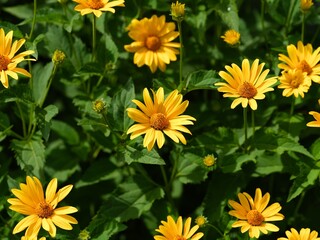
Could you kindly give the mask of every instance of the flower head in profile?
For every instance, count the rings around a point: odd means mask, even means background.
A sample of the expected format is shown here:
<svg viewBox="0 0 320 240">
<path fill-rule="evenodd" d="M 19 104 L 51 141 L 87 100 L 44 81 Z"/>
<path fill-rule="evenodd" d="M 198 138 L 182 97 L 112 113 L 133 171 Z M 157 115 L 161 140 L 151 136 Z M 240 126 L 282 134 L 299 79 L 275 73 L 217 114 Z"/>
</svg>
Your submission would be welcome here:
<svg viewBox="0 0 320 240">
<path fill-rule="evenodd" d="M 183 239 L 190 240 L 198 240 L 202 238 L 204 234 L 201 232 L 195 233 L 199 229 L 199 225 L 196 225 L 191 228 L 191 217 L 187 218 L 184 224 L 183 223 L 182 218 L 180 215 L 175 223 L 174 219 L 170 216 L 168 216 L 166 221 L 161 221 L 162 225 L 160 225 L 158 229 L 155 230 L 158 232 L 163 235 L 158 235 L 154 236 L 154 240 L 174 240 L 178 239 L 185 240 Z"/>
<path fill-rule="evenodd" d="M 312 121 L 308 123 L 307 124 L 308 127 L 320 127 L 320 113 L 314 111 L 310 111 L 309 114 L 313 116 L 315 120 L 316 121 Z"/>
<path fill-rule="evenodd" d="M 45 230 L 48 231 L 51 237 L 56 237 L 56 226 L 66 230 L 71 230 L 72 228 L 71 224 L 77 224 L 77 220 L 68 214 L 77 212 L 77 208 L 70 206 L 66 206 L 57 208 L 57 204 L 61 201 L 68 195 L 72 188 L 72 185 L 68 185 L 57 191 L 57 179 L 55 178 L 50 181 L 44 194 L 43 188 L 41 182 L 35 177 L 26 176 L 26 184 L 22 183 L 20 185 L 20 189 L 12 189 L 11 191 L 17 197 L 8 199 L 8 202 L 12 205 L 8 208 L 12 210 L 27 216 L 18 223 L 13 230 L 13 235 L 26 229 L 25 235 L 25 239 L 36 240 L 41 227 Z"/>
<path fill-rule="evenodd" d="M 241 232 L 243 233 L 249 231 L 250 238 L 259 238 L 261 232 L 266 234 L 270 231 L 275 232 L 279 231 L 279 228 L 273 224 L 269 223 L 271 221 L 279 221 L 284 219 L 284 216 L 280 213 L 281 207 L 279 203 L 274 203 L 268 207 L 267 206 L 269 202 L 271 194 L 267 193 L 262 196 L 261 188 L 256 188 L 254 200 L 247 192 L 237 194 L 241 203 L 231 200 L 227 201 L 234 210 L 229 211 L 230 215 L 238 218 L 238 220 L 232 224 L 232 227 L 241 227 Z"/>
<path fill-rule="evenodd" d="M 227 72 L 223 71 L 219 72 L 220 77 L 224 79 L 227 82 L 219 82 L 214 85 L 219 86 L 218 91 L 223 92 L 223 97 L 228 97 L 235 98 L 231 105 L 232 110 L 241 103 L 243 108 L 245 108 L 249 105 L 253 111 L 257 109 L 257 104 L 256 100 L 265 99 L 265 93 L 274 90 L 271 86 L 277 82 L 275 77 L 268 78 L 266 79 L 269 69 L 263 71 L 264 63 L 259 64 L 259 60 L 257 59 L 255 60 L 250 69 L 250 64 L 248 59 L 244 59 L 242 62 L 242 68 L 235 64 L 233 64 L 230 66 L 225 66 Z"/>
<path fill-rule="evenodd" d="M 115 11 L 114 7 L 119 6 L 123 7 L 125 1 L 123 0 L 116 0 L 112 1 L 106 0 L 72 0 L 77 3 L 79 4 L 75 6 L 74 10 L 78 11 L 80 12 L 82 16 L 88 14 L 93 13 L 96 17 L 100 17 L 102 14 L 102 12 L 106 12 L 106 11 L 110 12 L 115 13 Z"/>
<path fill-rule="evenodd" d="M 320 240 L 320 239 L 318 236 L 318 232 L 314 230 L 314 231 L 310 232 L 312 231 L 308 228 L 302 228 L 299 233 L 296 229 L 292 228 L 291 227 L 291 231 L 286 231 L 286 234 L 287 238 L 283 237 L 276 239 L 279 240 Z"/>
<path fill-rule="evenodd" d="M 227 43 L 230 45 L 235 45 L 239 43 L 240 39 L 240 33 L 235 30 L 231 29 L 232 30 L 227 30 L 221 38 Z"/>
<path fill-rule="evenodd" d="M 32 59 L 26 59 L 25 57 L 35 52 L 33 50 L 29 50 L 17 53 L 22 46 L 25 42 L 25 39 L 15 40 L 12 44 L 13 36 L 13 31 L 9 31 L 6 35 L 2 28 L 0 28 L 0 79 L 2 84 L 5 88 L 9 88 L 9 83 L 8 76 L 9 76 L 17 80 L 18 78 L 18 73 L 23 75 L 27 77 L 31 77 L 31 74 L 23 68 L 18 68 L 17 65 L 22 62 L 26 60 L 34 60 Z"/>
<path fill-rule="evenodd" d="M 185 4 L 182 4 L 178 2 L 180 1 L 176 1 L 176 3 L 172 3 L 171 8 L 171 15 L 173 19 L 174 20 L 180 22 L 184 19 L 185 11 Z"/>
<path fill-rule="evenodd" d="M 158 68 L 164 72 L 166 69 L 166 64 L 168 64 L 172 61 L 176 61 L 177 59 L 176 55 L 179 54 L 180 43 L 171 42 L 179 36 L 179 32 L 175 31 L 175 23 L 171 22 L 167 23 L 164 15 L 160 17 L 153 15 L 150 19 L 144 18 L 141 20 L 133 19 L 127 29 L 129 32 L 129 37 L 135 41 L 130 44 L 124 46 L 126 51 L 134 53 L 134 63 L 139 67 L 147 65 L 150 69 L 153 74 Z"/>
<path fill-rule="evenodd" d="M 189 115 L 180 115 L 185 111 L 188 106 L 189 102 L 186 100 L 182 102 L 183 98 L 182 94 L 179 94 L 178 90 L 172 91 L 165 99 L 163 88 L 159 88 L 155 93 L 152 89 L 153 99 L 152 100 L 148 91 L 146 87 L 143 91 L 143 95 L 144 103 L 137 100 L 132 101 L 141 109 L 129 108 L 127 110 L 129 117 L 138 123 L 133 125 L 128 129 L 127 134 L 131 134 L 130 139 L 133 139 L 141 135 L 145 134 L 143 144 L 150 152 L 156 141 L 159 148 L 163 146 L 165 139 L 164 134 L 171 138 L 174 142 L 178 143 L 180 141 L 184 144 L 186 144 L 186 140 L 181 132 L 192 134 L 184 125 L 193 125 L 193 121 L 197 120 Z"/>
<path fill-rule="evenodd" d="M 308 11 L 312 6 L 313 4 L 313 0 L 300 0 L 300 9 L 304 12 Z"/>
<path fill-rule="evenodd" d="M 278 64 L 279 68 L 287 71 L 291 69 L 298 69 L 302 71 L 307 73 L 307 76 L 311 78 L 311 80 L 317 83 L 320 83 L 320 63 L 319 65 L 320 57 L 320 46 L 314 52 L 311 44 L 304 45 L 300 40 L 296 46 L 292 44 L 287 46 L 287 50 L 288 56 L 283 54 L 279 54 L 279 60 L 282 62 Z"/>
<path fill-rule="evenodd" d="M 300 96 L 303 98 L 304 97 L 304 93 L 308 92 L 309 89 L 311 85 L 311 79 L 308 77 L 306 72 L 303 72 L 299 69 L 291 69 L 287 71 L 283 71 L 281 76 L 279 77 L 280 85 L 279 84 L 277 88 L 284 89 L 282 95 L 286 97 L 290 97 L 292 94 L 296 98 Z"/>
</svg>

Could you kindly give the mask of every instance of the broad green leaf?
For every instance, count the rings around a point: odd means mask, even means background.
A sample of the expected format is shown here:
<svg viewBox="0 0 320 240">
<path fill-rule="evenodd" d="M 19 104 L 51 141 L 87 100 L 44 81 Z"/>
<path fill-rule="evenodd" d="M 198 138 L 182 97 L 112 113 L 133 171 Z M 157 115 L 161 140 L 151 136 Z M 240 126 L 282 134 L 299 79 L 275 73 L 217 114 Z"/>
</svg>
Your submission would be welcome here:
<svg viewBox="0 0 320 240">
<path fill-rule="evenodd" d="M 315 160 L 320 160 L 320 138 L 318 138 L 311 146 L 311 152 L 313 155 Z"/>
<path fill-rule="evenodd" d="M 32 4 L 28 3 L 30 4 L 16 5 L 8 7 L 4 7 L 3 9 L 6 13 L 7 12 L 20 19 L 25 19 L 32 18 L 33 14 L 32 8 L 33 10 Z"/>
<path fill-rule="evenodd" d="M 217 88 L 213 85 L 216 83 L 222 80 L 218 77 L 215 71 L 211 70 L 205 71 L 207 70 L 198 70 L 200 71 L 193 72 L 187 76 L 186 83 L 185 91 L 188 92 L 195 90 L 208 89 L 213 89 Z"/>
<path fill-rule="evenodd" d="M 238 31 L 239 31 L 239 22 L 238 9 L 236 0 L 220 0 L 219 2 L 217 1 L 214 3 L 212 2 L 214 6 L 213 7 L 213 8 L 221 18 L 224 23 L 231 29 Z"/>
<path fill-rule="evenodd" d="M 119 221 L 113 220 L 105 221 L 105 220 L 98 212 L 98 216 L 95 216 L 87 228 L 91 238 L 89 239 L 94 240 L 107 240 L 115 234 L 124 230 L 127 228 L 124 224 L 117 222 Z"/>
<path fill-rule="evenodd" d="M 42 105 L 46 97 L 47 91 L 48 86 L 51 75 L 53 71 L 54 66 L 53 62 L 49 62 L 51 63 L 47 63 L 44 67 L 40 64 L 36 64 L 33 69 L 32 76 L 33 74 L 33 88 L 32 86 L 33 95 L 35 102 L 38 106 Z"/>
<path fill-rule="evenodd" d="M 37 122 L 38 126 L 42 133 L 42 137 L 47 141 L 49 137 L 51 128 L 51 120 L 54 116 L 58 114 L 58 108 L 54 105 L 49 105 L 43 109 L 37 108 L 36 109 L 36 114 Z"/>
<path fill-rule="evenodd" d="M 119 56 L 119 53 L 118 48 L 114 41 L 113 40 L 111 35 L 109 34 L 104 34 L 100 40 L 100 44 L 98 48 L 99 49 L 101 49 L 98 52 L 98 59 L 99 59 L 105 64 L 109 62 L 111 62 L 115 63 L 117 60 Z"/>
<path fill-rule="evenodd" d="M 125 132 L 129 127 L 129 126 L 132 122 L 132 120 L 128 117 L 126 109 L 130 107 L 134 107 L 134 105 L 132 101 L 135 97 L 134 85 L 133 84 L 132 80 L 129 80 L 125 86 L 113 96 L 111 105 L 108 109 L 107 114 L 108 121 L 112 130 L 115 131 Z"/>
<path fill-rule="evenodd" d="M 157 185 L 140 176 L 136 176 L 119 185 L 119 188 L 109 197 L 106 200 L 103 204 L 100 214 L 104 214 L 107 220 L 114 219 L 120 222 L 124 222 L 129 220 L 138 218 L 145 212 L 149 211 L 154 201 L 164 197 L 164 190 Z M 109 207 L 112 206 L 112 208 Z"/>
<path fill-rule="evenodd" d="M 15 156 L 17 160 L 18 165 L 29 174 L 36 175 L 39 179 L 42 175 L 42 174 L 45 162 L 45 147 L 41 139 L 38 135 L 35 135 L 32 139 L 28 140 L 20 140 L 14 139 L 11 143 L 11 147 L 15 154 Z"/>
<path fill-rule="evenodd" d="M 135 148 L 131 146 L 127 145 L 125 146 L 120 148 L 119 151 L 119 159 L 124 161 L 129 164 L 133 163 L 134 162 L 148 164 L 164 165 L 165 163 L 164 161 L 154 149 L 150 150 L 149 152 L 146 148 L 142 148 L 142 146 Z"/>
<path fill-rule="evenodd" d="M 275 152 L 273 152 L 263 151 L 263 153 L 257 156 L 256 162 L 256 166 L 255 173 L 256 173 L 263 176 L 277 172 L 282 172 L 282 171 L 284 168 L 281 158 L 281 156 Z"/>
<path fill-rule="evenodd" d="M 32 94 L 28 84 L 20 83 L 19 84 L 12 86 L 10 86 L 10 88 L 0 91 L 0 102 L 4 103 L 13 102 L 20 102 L 27 103 L 28 105 L 33 103 Z"/>
<path fill-rule="evenodd" d="M 79 144 L 80 140 L 80 138 L 78 132 L 70 125 L 65 122 L 64 122 L 57 120 L 52 120 L 52 127 L 51 125 L 52 130 L 58 134 L 61 137 L 69 144 L 71 145 L 75 145 Z"/>
</svg>

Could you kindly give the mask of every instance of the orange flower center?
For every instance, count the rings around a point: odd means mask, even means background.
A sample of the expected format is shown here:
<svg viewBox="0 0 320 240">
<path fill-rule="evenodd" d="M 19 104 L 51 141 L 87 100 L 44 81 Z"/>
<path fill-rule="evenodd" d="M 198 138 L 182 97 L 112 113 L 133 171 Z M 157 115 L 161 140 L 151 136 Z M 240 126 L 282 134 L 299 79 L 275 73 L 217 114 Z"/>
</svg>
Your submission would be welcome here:
<svg viewBox="0 0 320 240">
<path fill-rule="evenodd" d="M 149 50 L 156 51 L 161 47 L 161 41 L 159 37 L 155 36 L 151 36 L 147 37 L 145 41 L 145 45 Z"/>
<path fill-rule="evenodd" d="M 36 208 L 35 211 L 37 215 L 41 218 L 46 218 L 50 217 L 53 213 L 53 209 L 51 205 L 44 201 L 45 202 L 40 202 Z"/>
<path fill-rule="evenodd" d="M 1 55 L 0 56 L 0 71 L 5 70 L 7 70 L 7 67 L 8 65 L 11 61 L 8 57 Z"/>
<path fill-rule="evenodd" d="M 247 214 L 247 220 L 250 225 L 255 226 L 260 226 L 261 224 L 264 220 L 264 218 L 260 212 L 256 210 L 250 210 Z"/>
<path fill-rule="evenodd" d="M 312 69 L 309 65 L 305 60 L 303 60 L 299 63 L 298 68 L 299 69 L 303 70 L 302 71 L 302 72 L 306 72 L 307 74 L 308 75 L 312 73 Z"/>
<path fill-rule="evenodd" d="M 247 98 L 250 99 L 248 98 L 252 98 L 257 94 L 257 90 L 251 83 L 245 82 L 239 87 L 238 91 L 241 97 Z"/>
<path fill-rule="evenodd" d="M 302 76 L 293 76 L 290 82 L 290 86 L 293 88 L 297 88 L 302 84 L 303 80 L 301 77 Z"/>
<path fill-rule="evenodd" d="M 90 8 L 93 9 L 97 10 L 104 7 L 104 2 L 103 4 L 102 0 L 88 0 L 88 2 L 87 2 Z"/>
<path fill-rule="evenodd" d="M 166 129 L 169 125 L 169 122 L 164 114 L 160 113 L 155 113 L 151 116 L 150 121 L 150 126 L 156 130 L 162 130 Z"/>
</svg>

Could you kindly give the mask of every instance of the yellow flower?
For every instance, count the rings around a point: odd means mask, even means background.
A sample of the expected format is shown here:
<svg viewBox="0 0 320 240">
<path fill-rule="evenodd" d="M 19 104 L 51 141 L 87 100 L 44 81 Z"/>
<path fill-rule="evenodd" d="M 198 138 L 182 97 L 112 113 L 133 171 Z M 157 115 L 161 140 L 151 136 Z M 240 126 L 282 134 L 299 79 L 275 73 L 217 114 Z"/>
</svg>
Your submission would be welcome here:
<svg viewBox="0 0 320 240">
<path fill-rule="evenodd" d="M 205 217 L 201 215 L 199 216 L 195 219 L 195 223 L 200 227 L 203 227 L 208 222 L 206 217 Z"/>
<path fill-rule="evenodd" d="M 60 50 L 55 50 L 54 55 L 53 53 L 52 59 L 53 63 L 57 65 L 62 63 L 64 61 L 65 57 L 66 57 L 64 52 Z"/>
<path fill-rule="evenodd" d="M 300 95 L 303 99 L 304 93 L 308 92 L 309 89 L 311 85 L 311 79 L 308 77 L 306 72 L 303 72 L 299 69 L 290 69 L 290 70 L 282 72 L 282 76 L 279 77 L 280 85 L 279 84 L 277 88 L 284 89 L 282 95 L 286 97 L 288 97 L 292 95 L 293 94 L 296 98 Z"/>
<path fill-rule="evenodd" d="M 234 30 L 227 30 L 223 36 L 220 37 L 227 43 L 231 45 L 235 45 L 239 43 L 240 39 L 240 33 Z"/>
<path fill-rule="evenodd" d="M 279 228 L 273 224 L 267 222 L 272 221 L 279 221 L 284 219 L 284 216 L 280 213 L 281 207 L 279 203 L 274 203 L 267 208 L 270 198 L 269 192 L 262 196 L 261 188 L 256 188 L 255 195 L 254 199 L 246 192 L 237 194 L 240 201 L 240 203 L 230 200 L 227 202 L 235 209 L 228 212 L 230 215 L 238 218 L 238 220 L 232 224 L 232 227 L 241 227 L 241 232 L 243 233 L 249 230 L 249 234 L 250 238 L 259 238 L 261 232 L 266 234 L 270 231 L 275 232 L 279 231 Z"/>
<path fill-rule="evenodd" d="M 0 28 L 0 79 L 2 84 L 6 89 L 9 86 L 8 75 L 13 78 L 17 80 L 18 78 L 17 72 L 18 73 L 31 78 L 31 74 L 24 69 L 16 67 L 21 62 L 27 60 L 34 60 L 32 59 L 25 59 L 26 56 L 34 53 L 34 50 L 28 50 L 20 53 L 16 55 L 16 54 L 23 45 L 25 43 L 25 39 L 21 39 L 17 41 L 17 40 L 12 43 L 13 31 L 9 31 L 6 35 L 2 28 Z"/>
<path fill-rule="evenodd" d="M 306 11 L 307 11 L 311 8 L 313 4 L 313 0 L 300 0 L 300 6 L 301 10 L 305 12 Z"/>
<path fill-rule="evenodd" d="M 216 159 L 213 154 L 211 154 L 207 155 L 205 158 L 204 156 L 203 162 L 205 166 L 210 167 L 214 165 L 216 161 Z"/>
<path fill-rule="evenodd" d="M 173 20 L 178 21 L 182 21 L 184 17 L 185 13 L 185 4 L 182 4 L 178 2 L 180 1 L 176 1 L 176 3 L 172 3 L 171 8 L 171 15 L 173 19 Z"/>
<path fill-rule="evenodd" d="M 312 121 L 308 123 L 307 124 L 308 127 L 320 127 L 320 113 L 313 111 L 311 111 L 308 113 L 314 117 L 316 121 Z"/>
<path fill-rule="evenodd" d="M 37 240 L 38 239 L 37 235 L 36 237 L 32 237 L 32 238 L 27 236 L 23 236 L 22 238 L 21 236 L 21 240 Z M 42 237 L 38 240 L 46 240 L 46 237 Z"/>
<path fill-rule="evenodd" d="M 175 24 L 172 22 L 167 23 L 164 15 L 160 17 L 153 15 L 150 19 L 144 18 L 141 20 L 133 19 L 127 29 L 129 32 L 129 37 L 135 41 L 129 45 L 124 46 L 125 50 L 129 52 L 134 52 L 134 63 L 139 67 L 147 65 L 153 73 L 157 70 L 158 66 L 163 73 L 166 69 L 166 64 L 168 64 L 172 61 L 176 61 L 177 59 L 176 55 L 180 52 L 175 48 L 180 48 L 180 43 L 172 42 L 172 41 L 179 36 L 179 32 L 175 31 Z"/>
<path fill-rule="evenodd" d="M 114 7 L 119 6 L 123 7 L 125 1 L 123 0 L 117 0 L 113 1 L 105 0 L 72 0 L 77 3 L 79 4 L 75 6 L 74 10 L 78 11 L 80 12 L 82 16 L 88 14 L 93 13 L 96 17 L 100 17 L 101 16 L 103 11 L 108 11 L 114 13 L 115 13 L 115 11 Z"/>
<path fill-rule="evenodd" d="M 181 132 L 192 134 L 184 125 L 193 125 L 192 121 L 196 121 L 196 119 L 188 115 L 180 115 L 185 111 L 188 106 L 189 102 L 186 100 L 182 102 L 183 96 L 176 90 L 172 91 L 165 100 L 164 96 L 164 92 L 163 88 L 159 88 L 156 93 L 152 90 L 154 100 L 152 100 L 146 87 L 143 91 L 144 104 L 137 100 L 131 100 L 141 109 L 129 108 L 127 109 L 129 117 L 138 123 L 133 125 L 128 129 L 127 134 L 131 134 L 130 139 L 133 139 L 145 133 L 143 144 L 150 151 L 153 147 L 156 141 L 159 148 L 163 146 L 165 140 L 164 133 L 174 141 L 178 144 L 179 140 L 184 144 L 186 144 L 186 140 Z"/>
<path fill-rule="evenodd" d="M 296 229 L 292 228 L 291 227 L 291 231 L 286 231 L 286 234 L 287 238 L 283 237 L 276 239 L 279 240 L 320 240 L 320 238 L 316 237 L 318 236 L 318 232 L 316 231 L 312 231 L 311 233 L 309 228 L 303 228 L 299 231 L 301 232 L 299 234 Z"/>
<path fill-rule="evenodd" d="M 161 221 L 162 225 L 160 225 L 158 229 L 155 230 L 163 235 L 164 236 L 158 235 L 154 236 L 154 240 L 198 240 L 203 237 L 204 234 L 201 232 L 196 233 L 199 227 L 198 225 L 193 226 L 190 230 L 191 224 L 191 217 L 187 218 L 183 226 L 182 216 L 179 216 L 176 223 L 171 216 L 167 216 L 167 221 Z"/>
<path fill-rule="evenodd" d="M 319 65 L 320 57 L 320 46 L 314 52 L 312 45 L 308 44 L 304 46 L 302 42 L 298 41 L 297 47 L 291 44 L 287 47 L 288 56 L 283 54 L 279 54 L 279 60 L 283 62 L 278 64 L 279 68 L 287 71 L 291 69 L 299 69 L 303 72 L 306 72 L 308 77 L 310 77 L 312 81 L 317 82 L 315 83 L 320 83 L 320 63 Z"/>
<path fill-rule="evenodd" d="M 231 108 L 233 109 L 241 103 L 243 108 L 247 108 L 248 103 L 252 110 L 257 110 L 257 104 L 256 100 L 264 99 L 265 97 L 264 93 L 275 90 L 271 86 L 277 82 L 276 78 L 274 77 L 266 79 L 269 69 L 263 71 L 264 63 L 259 64 L 259 60 L 257 59 L 254 61 L 250 70 L 250 64 L 247 58 L 242 61 L 242 70 L 235 63 L 230 66 L 224 66 L 228 72 L 222 71 L 219 72 L 220 77 L 224 79 L 228 83 L 217 83 L 214 85 L 219 86 L 218 91 L 223 92 L 225 97 L 237 98 L 231 103 Z"/>
<path fill-rule="evenodd" d="M 48 231 L 51 237 L 56 237 L 56 226 L 66 230 L 70 230 L 73 228 L 70 224 L 77 224 L 77 220 L 68 214 L 77 212 L 76 208 L 71 206 L 67 206 L 56 208 L 57 204 L 61 201 L 68 195 L 72 188 L 72 185 L 68 185 L 64 187 L 57 192 L 57 179 L 55 178 L 50 181 L 48 185 L 44 197 L 44 193 L 41 182 L 35 177 L 26 176 L 26 184 L 22 183 L 20 185 L 20 189 L 11 189 L 12 193 L 18 198 L 11 198 L 7 200 L 11 205 L 9 209 L 28 216 L 23 219 L 17 224 L 13 230 L 13 235 L 27 229 L 24 236 L 28 239 L 36 239 L 41 227 L 45 230 Z"/>
</svg>

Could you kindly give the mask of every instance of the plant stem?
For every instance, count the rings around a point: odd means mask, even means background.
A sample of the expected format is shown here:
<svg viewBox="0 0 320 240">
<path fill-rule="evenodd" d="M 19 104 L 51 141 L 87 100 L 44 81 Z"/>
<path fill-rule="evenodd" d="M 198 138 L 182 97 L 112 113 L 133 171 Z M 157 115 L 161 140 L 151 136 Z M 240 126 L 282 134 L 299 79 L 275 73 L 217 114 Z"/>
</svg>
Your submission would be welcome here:
<svg viewBox="0 0 320 240">
<path fill-rule="evenodd" d="M 42 107 L 49 91 L 52 81 L 56 73 L 57 69 L 57 64 L 54 64 L 53 69 L 51 73 L 50 77 L 45 90 L 45 94 L 42 100 L 39 104 L 40 108 Z"/>
<path fill-rule="evenodd" d="M 215 232 L 218 232 L 223 238 L 224 236 L 224 235 L 220 229 L 219 229 L 215 226 L 211 224 L 206 224 L 211 227 L 215 230 L 217 231 Z"/>
<path fill-rule="evenodd" d="M 164 183 L 167 189 L 168 183 L 168 179 L 164 168 L 163 165 L 160 165 L 161 172 L 163 177 Z"/>
<path fill-rule="evenodd" d="M 184 88 L 183 83 L 182 75 L 183 59 L 183 45 L 182 32 L 182 28 L 181 21 L 177 21 L 178 29 L 179 33 L 180 49 L 179 67 L 179 84 L 178 89 L 180 93 L 183 88 Z"/>
<path fill-rule="evenodd" d="M 93 13 L 92 29 L 92 61 L 94 62 L 96 59 L 96 17 Z"/>
<path fill-rule="evenodd" d="M 295 104 L 295 98 L 293 95 L 290 109 L 290 117 L 292 117 L 294 112 Z"/>
<path fill-rule="evenodd" d="M 251 114 L 251 118 L 252 132 L 252 143 L 254 143 L 255 129 L 255 119 L 254 112 L 252 109 Z"/>
<path fill-rule="evenodd" d="M 244 126 L 244 132 L 245 138 L 244 142 L 245 152 L 247 151 L 247 141 L 248 137 L 247 134 L 248 136 L 247 131 L 247 124 L 248 126 L 247 119 L 247 107 L 245 108 L 243 108 L 243 118 L 244 124 L 243 122 Z"/>
<path fill-rule="evenodd" d="M 36 16 L 37 4 L 37 0 L 34 0 L 33 11 L 33 18 L 30 32 L 28 38 L 29 39 L 31 39 L 33 34 L 34 29 L 36 20 Z"/>
<path fill-rule="evenodd" d="M 16 101 L 16 102 L 18 109 L 21 119 L 23 134 L 24 137 L 26 137 L 27 133 L 26 127 L 26 123 L 24 118 L 23 113 L 21 109 L 20 103 Z"/>
<path fill-rule="evenodd" d="M 302 44 L 304 42 L 304 38 L 305 28 L 305 14 L 303 11 L 302 16 L 302 23 L 301 34 L 301 38 Z"/>
<path fill-rule="evenodd" d="M 285 32 L 286 36 L 287 36 L 289 31 L 290 31 L 291 20 L 294 8 L 294 3 L 295 5 L 296 0 L 291 0 L 290 3 L 289 9 L 286 21 Z"/>
</svg>

